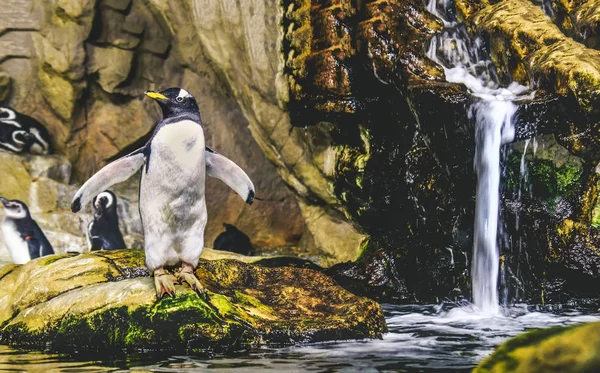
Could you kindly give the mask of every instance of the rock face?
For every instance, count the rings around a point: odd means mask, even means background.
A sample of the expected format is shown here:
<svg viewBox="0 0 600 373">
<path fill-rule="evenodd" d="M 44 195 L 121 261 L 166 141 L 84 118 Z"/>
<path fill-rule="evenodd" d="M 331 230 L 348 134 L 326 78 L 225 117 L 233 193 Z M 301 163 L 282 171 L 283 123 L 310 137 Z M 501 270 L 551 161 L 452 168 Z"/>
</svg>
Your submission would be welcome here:
<svg viewBox="0 0 600 373">
<path fill-rule="evenodd" d="M 142 145 L 160 116 L 156 104 L 142 98 L 144 90 L 183 86 L 199 100 L 208 145 L 236 162 L 251 176 L 262 201 L 248 207 L 230 190 L 218 180 L 208 180 L 207 185 L 207 203 L 210 217 L 205 237 L 207 246 L 211 246 L 225 223 L 232 224 L 251 237 L 254 245 L 259 248 L 295 247 L 297 251 L 305 229 L 298 202 L 282 181 L 275 168 L 262 153 L 248 128 L 248 121 L 236 99 L 232 96 L 222 75 L 207 56 L 205 49 L 194 34 L 172 29 L 162 14 L 161 4 L 138 0 L 122 2 L 85 0 L 9 0 L 0 10 L 0 96 L 7 104 L 45 124 L 50 130 L 57 153 L 66 156 L 73 168 L 70 182 L 81 183 L 113 158 Z M 127 195 L 134 204 L 137 198 L 137 184 L 133 182 L 119 188 L 122 195 Z M 189 7 L 183 1 L 173 8 L 180 9 L 176 15 L 188 16 L 194 13 L 180 11 Z M 70 230 L 79 230 L 78 226 L 69 223 Z M 314 244 L 304 251 L 315 250 Z"/>
<path fill-rule="evenodd" d="M 512 372 L 545 373 L 557 372 L 566 373 L 585 373 L 598 371 L 600 367 L 600 359 L 598 353 L 598 347 L 600 343 L 600 323 L 592 323 L 576 326 L 556 327 L 531 331 L 518 336 L 504 343 L 490 356 L 483 361 L 473 372 L 478 373 L 508 373 Z"/>
<path fill-rule="evenodd" d="M 79 255 L 57 255 L 38 259 L 21 266 L 11 265 L 0 267 L 0 342 L 12 345 L 51 349 L 58 352 L 113 350 L 135 350 L 146 349 L 187 353 L 211 350 L 231 351 L 250 346 L 277 345 L 344 339 L 381 337 L 386 328 L 381 308 L 373 301 L 356 296 L 338 286 L 327 276 L 312 270 L 287 267 L 267 268 L 231 260 L 200 261 L 196 274 L 207 289 L 206 298 L 200 298 L 187 287 L 176 286 L 177 297 L 157 301 L 153 282 L 143 264 L 144 258 L 142 250 L 121 250 L 110 252 L 98 252 Z"/>
</svg>

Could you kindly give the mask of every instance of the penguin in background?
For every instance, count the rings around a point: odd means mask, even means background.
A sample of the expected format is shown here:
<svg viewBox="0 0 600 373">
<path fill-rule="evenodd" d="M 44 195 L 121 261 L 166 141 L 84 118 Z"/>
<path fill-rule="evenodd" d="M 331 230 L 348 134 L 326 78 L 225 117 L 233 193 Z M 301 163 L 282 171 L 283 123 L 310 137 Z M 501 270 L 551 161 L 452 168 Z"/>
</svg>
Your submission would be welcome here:
<svg viewBox="0 0 600 373">
<path fill-rule="evenodd" d="M 55 254 L 52 246 L 38 225 L 32 218 L 28 208 L 25 203 L 17 200 L 10 200 L 0 197 L 0 202 L 4 205 L 5 216 L 2 225 L 2 230 L 5 243 L 14 264 L 23 264 L 33 259 L 48 255 Z"/>
<path fill-rule="evenodd" d="M 216 238 L 212 247 L 216 250 L 228 251 L 243 255 L 251 255 L 254 249 L 248 236 L 232 224 L 224 223 L 225 232 L 220 233 Z"/>
<path fill-rule="evenodd" d="M 18 112 L 11 108 L 7 107 L 0 107 L 0 148 L 2 148 L 17 153 L 29 153 L 39 155 L 46 155 L 52 152 L 50 137 L 48 130 L 43 125 L 33 118 Z"/>
<path fill-rule="evenodd" d="M 170 88 L 160 92 L 147 91 L 146 95 L 157 102 L 162 111 L 163 118 L 156 126 L 151 138 L 144 146 L 102 168 L 83 185 L 74 196 L 71 207 L 73 212 L 77 212 L 95 196 L 112 185 L 126 180 L 141 169 L 139 208 L 144 230 L 144 242 L 147 268 L 153 275 L 158 299 L 166 295 L 175 296 L 174 282 L 186 283 L 199 294 L 203 292 L 203 286 L 194 274 L 204 245 L 204 232 L 207 220 L 205 193 L 205 175 L 221 179 L 249 204 L 253 202 L 255 193 L 253 183 L 245 172 L 231 160 L 215 152 L 206 150 L 203 129 L 197 102 L 191 94 L 180 88 Z M 166 267 L 180 264 L 180 268 L 172 275 Z"/>
<path fill-rule="evenodd" d="M 90 251 L 99 250 L 114 250 L 126 248 L 124 240 L 119 227 L 119 220 L 117 212 L 117 197 L 112 191 L 106 190 L 93 198 L 92 203 L 94 210 L 94 219 L 89 223 L 87 231 L 87 240 Z"/>
</svg>

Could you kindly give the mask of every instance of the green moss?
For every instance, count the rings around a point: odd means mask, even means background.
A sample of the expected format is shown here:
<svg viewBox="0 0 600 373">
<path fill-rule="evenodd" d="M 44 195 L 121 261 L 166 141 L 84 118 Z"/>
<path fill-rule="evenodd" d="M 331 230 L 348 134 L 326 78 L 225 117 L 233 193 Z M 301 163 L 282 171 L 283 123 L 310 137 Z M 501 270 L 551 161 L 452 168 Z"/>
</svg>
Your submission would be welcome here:
<svg viewBox="0 0 600 373">
<path fill-rule="evenodd" d="M 128 250 L 120 250 L 102 251 L 98 251 L 93 254 L 101 256 L 110 260 L 117 266 L 125 268 L 136 267 L 145 265 L 145 254 L 143 250 L 137 250 L 132 249 Z"/>
<path fill-rule="evenodd" d="M 56 255 L 51 255 L 42 257 L 38 259 L 41 263 L 42 266 L 46 266 L 51 264 L 61 259 L 71 257 L 79 254 L 58 254 Z"/>
<path fill-rule="evenodd" d="M 122 250 L 98 251 L 91 254 L 104 258 L 109 261 L 120 274 L 119 278 L 114 278 L 109 275 L 109 280 L 113 281 L 128 278 L 145 277 L 149 275 L 149 273 L 145 265 L 145 254 L 144 250 L 130 249 L 126 249 Z"/>
<path fill-rule="evenodd" d="M 358 259 L 360 260 L 365 254 L 371 252 L 376 250 L 369 250 L 370 246 L 369 244 L 370 242 L 368 235 L 363 241 L 360 246 L 359 251 Z"/>
<path fill-rule="evenodd" d="M 593 211 L 592 220 L 592 226 L 593 226 L 600 229 L 600 203 L 597 203 Z"/>
<path fill-rule="evenodd" d="M 113 349 L 115 345 L 128 349 L 190 350 L 210 348 L 210 344 L 220 340 L 243 336 L 231 334 L 233 330 L 240 330 L 241 326 L 233 321 L 225 321 L 213 307 L 195 294 L 184 294 L 173 298 L 167 297 L 150 306 L 129 310 L 125 307 L 103 310 L 82 318 L 70 317 L 61 321 L 54 330 L 45 331 L 51 335 L 51 343 L 54 349 L 65 350 L 78 347 L 87 350 Z M 36 337 L 29 331 L 21 331 L 22 340 L 19 344 L 27 344 Z M 5 331 L 14 335 L 14 329 Z"/>
<path fill-rule="evenodd" d="M 524 188 L 523 192 L 530 191 L 534 197 L 545 199 L 554 204 L 556 198 L 560 196 L 571 196 L 579 193 L 581 188 L 583 169 L 581 165 L 576 163 L 565 163 L 559 166 L 551 160 L 531 157 L 527 157 L 528 181 L 529 185 L 522 185 L 522 177 L 520 172 L 521 156 L 518 152 L 514 152 L 510 157 L 507 164 L 508 170 L 506 184 L 509 190 L 517 191 L 520 188 Z"/>
<path fill-rule="evenodd" d="M 484 360 L 473 372 L 476 373 L 482 373 L 487 372 L 494 367 L 498 365 L 503 365 L 506 369 L 506 371 L 512 371 L 517 367 L 518 361 L 511 355 L 516 349 L 534 345 L 550 337 L 561 334 L 576 327 L 576 325 L 567 327 L 561 326 L 557 326 L 544 329 L 539 329 L 530 331 L 517 336 L 509 340 L 496 349 L 494 353 Z"/>
<path fill-rule="evenodd" d="M 562 195 L 570 193 L 575 190 L 578 190 L 581 179 L 582 173 L 582 168 L 577 166 L 569 165 L 564 165 L 557 170 L 556 178 L 557 184 L 557 190 L 558 194 Z"/>
<path fill-rule="evenodd" d="M 10 273 L 16 268 L 20 265 L 12 264 L 8 264 L 6 265 L 0 266 L 0 279 L 1 279 Z"/>
<path fill-rule="evenodd" d="M 259 301 L 258 299 L 252 296 L 246 294 L 236 290 L 235 295 L 235 300 L 241 304 L 244 305 L 250 306 L 268 314 L 272 314 L 274 313 L 273 309 Z"/>
<path fill-rule="evenodd" d="M 210 294 L 210 301 L 213 306 L 217 309 L 220 314 L 224 316 L 233 315 L 239 315 L 239 313 L 229 300 L 228 298 L 222 295 L 218 294 Z"/>
</svg>

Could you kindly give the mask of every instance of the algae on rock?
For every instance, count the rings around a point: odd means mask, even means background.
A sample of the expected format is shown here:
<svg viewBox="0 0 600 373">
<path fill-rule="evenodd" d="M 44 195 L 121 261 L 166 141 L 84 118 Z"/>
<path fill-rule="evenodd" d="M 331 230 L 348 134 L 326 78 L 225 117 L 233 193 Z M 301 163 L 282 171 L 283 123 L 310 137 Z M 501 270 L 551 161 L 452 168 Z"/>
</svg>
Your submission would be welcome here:
<svg viewBox="0 0 600 373">
<path fill-rule="evenodd" d="M 520 372 L 535 373 L 590 373 L 600 370 L 600 356 L 599 352 L 600 340 L 600 323 L 596 322 L 587 324 L 564 327 L 560 326 L 544 329 L 532 330 L 517 336 L 502 344 L 493 354 L 488 357 L 474 369 L 473 373 L 516 373 Z"/>
<path fill-rule="evenodd" d="M 152 280 L 144 265 L 144 255 L 142 250 L 120 250 L 111 252 L 101 251 L 77 255 L 57 255 L 41 258 L 20 266 L 12 265 L 0 267 L 0 342 L 15 346 L 44 349 L 61 352 L 111 350 L 152 350 L 188 353 L 212 350 L 230 351 L 249 346 L 278 345 L 344 339 L 381 337 L 386 328 L 381 308 L 376 302 L 356 296 L 338 286 L 332 279 L 314 270 L 288 267 L 268 268 L 232 260 L 200 261 L 196 274 L 207 290 L 205 296 L 199 297 L 188 287 L 176 285 L 176 297 L 157 300 Z"/>
</svg>

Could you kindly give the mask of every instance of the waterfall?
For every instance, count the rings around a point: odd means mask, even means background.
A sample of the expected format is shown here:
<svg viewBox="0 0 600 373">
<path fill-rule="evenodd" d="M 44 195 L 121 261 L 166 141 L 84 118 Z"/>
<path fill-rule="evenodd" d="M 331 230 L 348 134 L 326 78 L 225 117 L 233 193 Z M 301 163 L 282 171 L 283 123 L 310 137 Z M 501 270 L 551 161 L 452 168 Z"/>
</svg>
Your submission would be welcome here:
<svg viewBox="0 0 600 373">
<path fill-rule="evenodd" d="M 501 145 L 513 140 L 515 130 L 513 120 L 517 107 L 512 100 L 523 98 L 528 88 L 514 82 L 505 88 L 500 86 L 491 60 L 484 54 L 483 41 L 479 38 L 472 40 L 469 36 L 464 25 L 451 18 L 453 3 L 444 0 L 428 0 L 427 9 L 434 15 L 442 18 L 446 29 L 440 34 L 433 36 L 427 55 L 431 59 L 443 67 L 448 82 L 464 84 L 475 99 L 468 112 L 469 118 L 475 123 L 476 133 L 476 148 L 474 166 L 477 176 L 476 209 L 475 213 L 473 258 L 471 267 L 474 304 L 484 313 L 499 313 L 498 290 L 499 255 L 498 238 L 501 170 L 500 159 Z"/>
</svg>

